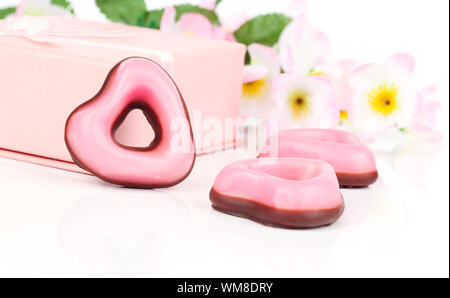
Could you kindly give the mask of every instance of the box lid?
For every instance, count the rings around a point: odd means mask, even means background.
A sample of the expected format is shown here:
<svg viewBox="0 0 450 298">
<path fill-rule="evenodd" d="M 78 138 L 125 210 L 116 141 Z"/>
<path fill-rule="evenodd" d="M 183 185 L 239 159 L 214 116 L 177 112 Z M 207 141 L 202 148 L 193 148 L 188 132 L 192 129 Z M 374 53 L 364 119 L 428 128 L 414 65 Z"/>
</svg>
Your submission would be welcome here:
<svg viewBox="0 0 450 298">
<path fill-rule="evenodd" d="M 106 61 L 121 59 L 125 56 L 132 56 L 159 57 L 162 64 L 168 64 L 177 56 L 200 54 L 204 51 L 216 50 L 220 51 L 235 50 L 242 51 L 245 46 L 237 43 L 186 35 L 181 33 L 170 33 L 152 29 L 131 26 L 115 23 L 104 23 L 80 20 L 68 17 L 37 17 L 25 16 L 23 17 L 11 17 L 0 21 L 0 46 L 15 47 L 22 49 L 41 50 L 51 54 L 71 55 Z"/>
</svg>

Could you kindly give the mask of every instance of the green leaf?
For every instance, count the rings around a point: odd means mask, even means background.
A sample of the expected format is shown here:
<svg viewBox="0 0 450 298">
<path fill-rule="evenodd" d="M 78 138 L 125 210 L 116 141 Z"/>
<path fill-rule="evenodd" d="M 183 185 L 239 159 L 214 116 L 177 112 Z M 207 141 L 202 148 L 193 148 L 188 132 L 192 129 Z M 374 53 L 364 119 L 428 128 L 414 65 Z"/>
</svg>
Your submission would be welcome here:
<svg viewBox="0 0 450 298">
<path fill-rule="evenodd" d="M 14 7 L 10 7 L 8 8 L 0 9 L 0 19 L 2 19 L 6 17 L 11 14 L 15 13 L 16 8 Z"/>
<path fill-rule="evenodd" d="M 245 65 L 247 65 L 251 64 L 251 58 L 249 53 L 247 50 L 245 58 Z"/>
<path fill-rule="evenodd" d="M 96 0 L 96 4 L 100 9 L 103 14 L 110 20 L 116 22 L 120 22 L 125 23 L 131 25 L 138 25 L 143 19 L 147 11 L 146 6 L 144 0 Z"/>
<path fill-rule="evenodd" d="M 207 18 L 208 18 L 211 23 L 215 25 L 219 25 L 220 24 L 219 19 L 217 15 L 214 11 L 199 7 L 194 5 L 188 4 L 183 4 L 181 5 L 177 5 L 175 6 L 176 12 L 176 21 L 178 21 L 184 13 L 197 13 L 201 14 Z"/>
<path fill-rule="evenodd" d="M 291 22 L 291 18 L 281 14 L 269 14 L 256 17 L 242 25 L 235 33 L 235 36 L 238 42 L 248 45 L 255 43 L 259 43 L 268 46 L 274 46 L 279 40 L 281 34 L 286 26 Z"/>
<path fill-rule="evenodd" d="M 64 8 L 69 11 L 70 11 L 70 13 L 74 14 L 74 11 L 72 7 L 70 2 L 67 0 L 51 0 L 51 2 L 52 4 L 60 6 Z"/>
<path fill-rule="evenodd" d="M 139 26 L 144 27 L 155 29 L 160 29 L 160 25 L 163 13 L 164 13 L 164 9 L 160 9 L 158 10 L 154 10 L 148 11 L 143 15 L 138 24 Z"/>
<path fill-rule="evenodd" d="M 51 0 L 51 2 L 52 4 L 60 6 L 67 9 L 68 8 L 70 7 L 70 2 L 66 0 Z"/>
</svg>

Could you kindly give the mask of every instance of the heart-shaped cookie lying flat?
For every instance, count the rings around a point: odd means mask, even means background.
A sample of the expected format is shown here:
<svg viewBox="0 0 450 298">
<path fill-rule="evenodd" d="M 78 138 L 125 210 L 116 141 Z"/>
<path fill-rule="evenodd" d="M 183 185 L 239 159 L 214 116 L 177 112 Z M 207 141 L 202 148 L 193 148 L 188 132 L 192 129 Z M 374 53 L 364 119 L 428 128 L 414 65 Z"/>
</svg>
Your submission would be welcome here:
<svg viewBox="0 0 450 298">
<path fill-rule="evenodd" d="M 322 161 L 296 158 L 274 159 L 265 158 L 245 160 L 234 163 L 224 168 L 217 177 L 210 193 L 213 208 L 221 212 L 246 218 L 270 226 L 295 229 L 320 227 L 334 223 L 342 214 L 344 210 L 344 202 L 339 189 L 339 185 L 333 168 L 328 164 Z"/>
<path fill-rule="evenodd" d="M 144 188 L 154 188 L 169 187 L 177 184 L 184 180 L 192 170 L 196 157 L 193 136 L 188 113 L 182 97 L 174 81 L 156 62 L 143 58 L 134 57 L 123 60 L 112 69 L 99 93 L 92 99 L 75 109 L 69 117 L 66 124 L 65 135 L 66 144 L 75 162 L 81 167 L 107 182 L 129 187 Z M 141 109 L 155 132 L 155 137 L 149 146 L 145 148 L 137 148 L 124 146 L 116 141 L 114 136 L 116 131 L 125 119 L 128 113 L 135 109 Z M 174 131 L 174 127 L 180 128 Z"/>
<path fill-rule="evenodd" d="M 372 184 L 377 180 L 378 176 L 374 154 L 356 135 L 344 131 L 323 129 L 294 129 L 283 131 L 267 140 L 266 144 L 258 157 L 301 158 L 307 158 L 321 160 L 327 162 L 334 168 L 341 187 L 364 187 Z"/>
</svg>

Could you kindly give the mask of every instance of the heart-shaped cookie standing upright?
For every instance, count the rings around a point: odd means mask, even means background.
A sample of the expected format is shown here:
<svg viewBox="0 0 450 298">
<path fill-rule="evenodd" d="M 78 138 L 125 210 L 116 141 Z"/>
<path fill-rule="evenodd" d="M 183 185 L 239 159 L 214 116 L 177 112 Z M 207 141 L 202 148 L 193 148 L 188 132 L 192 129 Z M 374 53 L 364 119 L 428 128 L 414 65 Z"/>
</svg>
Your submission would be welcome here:
<svg viewBox="0 0 450 298">
<path fill-rule="evenodd" d="M 123 60 L 112 69 L 99 93 L 92 99 L 83 104 L 74 110 L 67 120 L 65 132 L 65 141 L 74 161 L 81 167 L 107 182 L 128 187 L 145 188 L 157 188 L 173 186 L 183 181 L 190 173 L 194 165 L 196 156 L 192 130 L 187 109 L 181 94 L 175 83 L 168 73 L 156 63 L 146 58 L 133 57 Z M 149 146 L 144 148 L 127 147 L 116 141 L 114 135 L 130 111 L 136 109 L 141 109 L 155 132 L 155 137 Z"/>
</svg>

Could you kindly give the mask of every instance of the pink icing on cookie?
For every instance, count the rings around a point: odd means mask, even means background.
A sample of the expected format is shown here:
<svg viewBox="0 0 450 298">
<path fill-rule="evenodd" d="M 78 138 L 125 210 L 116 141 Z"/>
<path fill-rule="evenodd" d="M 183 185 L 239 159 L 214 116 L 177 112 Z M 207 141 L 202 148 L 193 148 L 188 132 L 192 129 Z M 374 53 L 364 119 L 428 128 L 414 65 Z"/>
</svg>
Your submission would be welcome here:
<svg viewBox="0 0 450 298">
<path fill-rule="evenodd" d="M 357 136 L 348 132 L 336 130 L 318 129 L 295 129 L 282 131 L 278 134 L 268 139 L 259 157 L 271 157 L 292 158 L 296 157 L 322 160 L 333 166 L 340 182 L 341 186 L 357 187 L 370 185 L 376 181 L 378 176 L 374 154 L 367 145 L 363 144 Z"/>
<path fill-rule="evenodd" d="M 182 97 L 176 85 L 170 76 L 156 63 L 145 58 L 133 57 L 124 60 L 115 66 L 109 74 L 102 89 L 94 98 L 78 107 L 69 117 L 66 124 L 65 138 L 67 146 L 75 162 L 81 167 L 108 182 L 124 186 L 142 188 L 156 188 L 173 186 L 184 180 L 192 170 L 196 157 L 192 131 L 187 110 Z M 155 132 L 155 138 L 148 147 L 144 148 L 127 147 L 116 142 L 114 134 L 130 111 L 141 108 Z M 180 147 L 174 146 L 173 140 L 179 140 L 185 145 Z"/>
<path fill-rule="evenodd" d="M 217 177 L 210 195 L 214 209 L 227 213 L 248 218 L 269 225 L 291 228 L 307 228 L 327 225 L 334 222 L 341 216 L 344 206 L 343 200 L 335 173 L 332 167 L 323 161 L 296 158 L 292 159 L 266 159 L 253 159 L 236 162 L 223 169 Z"/>
</svg>

